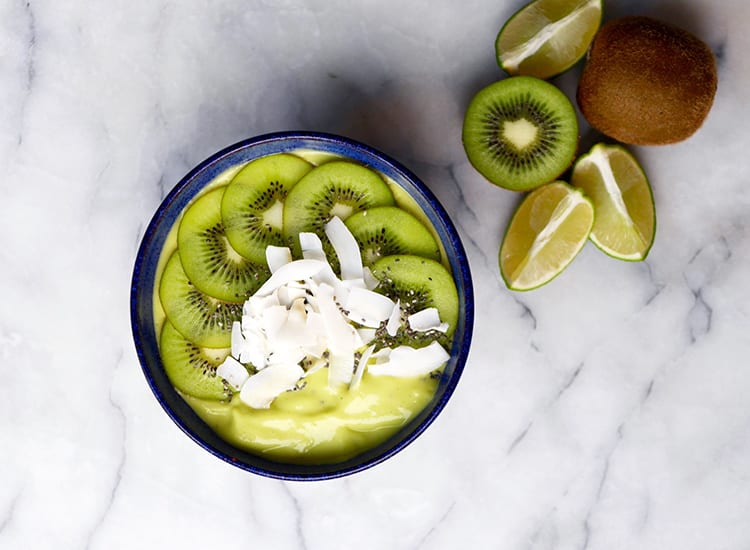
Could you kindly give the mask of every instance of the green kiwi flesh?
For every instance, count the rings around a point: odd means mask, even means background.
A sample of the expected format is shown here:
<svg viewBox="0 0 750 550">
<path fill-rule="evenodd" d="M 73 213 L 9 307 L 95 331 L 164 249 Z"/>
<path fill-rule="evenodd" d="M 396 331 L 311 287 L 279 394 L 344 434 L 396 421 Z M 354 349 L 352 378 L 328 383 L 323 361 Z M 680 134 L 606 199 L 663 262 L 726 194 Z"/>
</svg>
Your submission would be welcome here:
<svg viewBox="0 0 750 550">
<path fill-rule="evenodd" d="M 290 189 L 306 174 L 314 167 L 300 157 L 288 154 L 275 154 L 252 161 L 238 172 L 228 185 L 221 203 L 221 217 L 224 223 L 227 238 L 234 249 L 243 256 L 257 263 L 265 264 L 266 249 L 269 245 L 284 246 L 283 227 L 283 204 Z"/>
<path fill-rule="evenodd" d="M 181 263 L 180 252 L 175 251 L 166 264 L 159 284 L 159 297 L 167 319 L 186 339 L 201 347 L 218 348 L 230 347 L 231 341 L 231 329 L 233 321 L 240 320 L 242 313 L 242 304 L 219 301 L 203 293 L 194 286 L 186 274 Z"/>
<path fill-rule="evenodd" d="M 255 263 L 238 254 L 230 244 L 226 236 L 221 214 L 221 206 L 226 187 L 220 187 L 201 196 L 186 209 L 181 220 L 178 231 L 178 247 L 183 268 L 189 279 L 199 290 L 219 300 L 238 303 L 244 302 L 270 275 L 264 263 Z"/>
<path fill-rule="evenodd" d="M 441 321 L 448 323 L 449 328 L 446 335 L 450 336 L 455 330 L 459 312 L 458 294 L 452 275 L 441 263 L 431 259 L 410 255 L 395 255 L 385 257 L 375 262 L 371 268 L 374 276 L 380 281 L 376 290 L 400 301 L 400 305 L 404 314 L 408 315 L 429 307 L 437 307 Z"/>
<path fill-rule="evenodd" d="M 362 252 L 363 264 L 369 266 L 384 256 L 407 254 L 419 256 L 439 261 L 441 257 L 439 247 L 431 232 L 414 216 L 396 206 L 381 206 L 367 209 L 356 213 L 346 219 L 345 223 L 357 241 Z"/>
<path fill-rule="evenodd" d="M 376 206 L 394 205 L 394 197 L 386 182 L 375 171 L 349 161 L 332 161 L 316 167 L 301 179 L 290 191 L 284 204 L 284 233 L 287 239 L 287 244 L 298 251 L 299 247 L 297 236 L 302 232 L 315 232 L 327 243 L 324 233 L 324 226 L 334 215 L 344 220 L 354 213 Z M 336 256 L 326 253 L 329 258 Z"/>
<path fill-rule="evenodd" d="M 575 110 L 569 99 L 554 85 L 534 77 L 516 76 L 493 83 L 478 92 L 470 102 L 465 115 L 462 134 L 463 143 L 468 159 L 478 172 L 494 184 L 515 191 L 529 190 L 554 180 L 570 166 L 576 153 L 578 141 L 578 124 Z"/>
<path fill-rule="evenodd" d="M 165 371 L 173 385 L 179 390 L 196 398 L 214 400 L 222 400 L 231 398 L 231 391 L 216 373 L 217 368 L 229 354 L 229 349 L 200 348 L 188 340 L 169 322 L 165 322 L 160 339 L 160 348 L 162 361 Z"/>
</svg>

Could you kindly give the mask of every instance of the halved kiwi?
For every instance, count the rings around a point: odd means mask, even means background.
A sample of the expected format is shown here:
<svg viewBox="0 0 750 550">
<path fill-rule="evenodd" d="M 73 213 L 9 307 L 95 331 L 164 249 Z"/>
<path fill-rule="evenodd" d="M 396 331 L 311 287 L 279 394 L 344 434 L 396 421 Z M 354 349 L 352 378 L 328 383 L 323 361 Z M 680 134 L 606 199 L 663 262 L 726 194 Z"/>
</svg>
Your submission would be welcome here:
<svg viewBox="0 0 750 550">
<path fill-rule="evenodd" d="M 226 187 L 220 187 L 201 196 L 189 206 L 183 215 L 178 231 L 178 247 L 183 268 L 191 282 L 204 293 L 223 301 L 239 303 L 243 302 L 271 275 L 264 263 L 255 263 L 243 257 L 230 245 L 225 232 L 221 215 L 221 206 Z"/>
<path fill-rule="evenodd" d="M 355 213 L 376 206 L 394 205 L 394 197 L 386 182 L 375 171 L 349 161 L 332 161 L 316 167 L 301 179 L 290 191 L 284 204 L 284 232 L 288 244 L 299 250 L 297 237 L 300 232 L 316 232 L 326 242 L 323 227 L 334 215 L 344 220 Z"/>
<path fill-rule="evenodd" d="M 179 390 L 187 394 L 200 399 L 220 400 L 230 398 L 232 393 L 221 377 L 217 376 L 216 369 L 222 363 L 229 353 L 229 348 L 217 349 L 201 348 L 184 337 L 171 323 L 166 321 L 162 330 L 160 340 L 160 348 L 162 361 L 165 371 L 173 385 Z"/>
<path fill-rule="evenodd" d="M 449 323 L 449 328 L 446 334 L 450 336 L 455 330 L 459 312 L 458 294 L 453 278 L 447 269 L 437 261 L 413 255 L 395 255 L 382 258 L 373 264 L 372 269 L 373 274 L 380 282 L 376 290 L 394 299 L 399 299 L 402 310 L 406 315 L 431 307 L 437 307 L 441 321 Z"/>
<path fill-rule="evenodd" d="M 464 121 L 462 138 L 468 159 L 477 170 L 492 183 L 511 190 L 520 191 L 532 189 L 555 179 L 571 165 L 577 149 L 578 139 L 578 123 L 574 107 L 565 94 L 552 84 L 534 77 L 519 76 L 505 79 L 490 85 L 479 91 L 469 104 Z"/>
<path fill-rule="evenodd" d="M 290 189 L 306 174 L 313 168 L 311 164 L 297 156 L 286 154 L 274 154 L 251 162 L 239 171 L 229 184 L 224 194 L 221 204 L 221 214 L 227 238 L 234 249 L 246 258 L 264 265 L 267 245 L 284 246 L 283 227 L 283 204 Z"/>
<path fill-rule="evenodd" d="M 180 252 L 175 251 L 166 264 L 160 281 L 159 292 L 160 299 L 167 318 L 186 339 L 201 347 L 220 348 L 229 347 L 231 343 L 231 329 L 233 321 L 240 320 L 242 313 L 242 304 L 225 302 L 212 298 L 196 288 L 185 273 L 180 258 Z"/>
<path fill-rule="evenodd" d="M 367 209 L 352 215 L 344 222 L 359 244 L 364 265 L 371 265 L 381 258 L 392 255 L 409 254 L 428 258 L 439 261 L 441 257 L 439 247 L 432 234 L 417 218 L 398 207 L 392 206 L 381 206 Z"/>
</svg>

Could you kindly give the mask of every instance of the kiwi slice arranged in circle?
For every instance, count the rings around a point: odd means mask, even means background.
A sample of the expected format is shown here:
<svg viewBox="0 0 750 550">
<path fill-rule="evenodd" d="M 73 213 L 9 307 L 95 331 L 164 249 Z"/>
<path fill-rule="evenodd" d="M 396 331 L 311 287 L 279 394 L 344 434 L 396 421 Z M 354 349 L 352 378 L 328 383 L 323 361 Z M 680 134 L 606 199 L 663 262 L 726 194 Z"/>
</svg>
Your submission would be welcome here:
<svg viewBox="0 0 750 550">
<path fill-rule="evenodd" d="M 265 264 L 265 252 L 268 245 L 284 246 L 283 227 L 283 204 L 289 191 L 313 166 L 301 158 L 293 155 L 280 153 L 254 160 L 239 171 L 231 181 L 224 194 L 221 204 L 221 216 L 224 223 L 227 238 L 234 249 L 243 256 L 257 263 Z"/>
<path fill-rule="evenodd" d="M 165 371 L 173 385 L 179 390 L 191 396 L 202 399 L 221 400 L 231 398 L 231 392 L 221 377 L 217 376 L 216 370 L 229 353 L 230 349 L 212 349 L 199 347 L 187 339 L 168 321 L 164 324 L 160 338 L 160 348 L 162 361 Z"/>
<path fill-rule="evenodd" d="M 238 254 L 230 244 L 225 232 L 221 214 L 221 204 L 226 187 L 220 187 L 201 196 L 187 208 L 183 216 L 178 229 L 178 247 L 183 268 L 191 282 L 204 293 L 223 301 L 240 303 L 247 299 L 270 275 L 264 264 L 253 262 Z"/>
<path fill-rule="evenodd" d="M 389 206 L 394 204 L 394 197 L 389 187 L 379 174 L 361 165 L 346 161 L 332 161 L 316 167 L 301 179 L 290 191 L 284 204 L 284 233 L 287 239 L 287 244 L 298 250 L 299 246 L 297 237 L 300 232 L 314 232 L 320 235 L 325 244 L 324 226 L 334 215 L 344 220 L 355 213 L 376 206 Z"/>
<path fill-rule="evenodd" d="M 578 123 L 574 107 L 565 94 L 552 84 L 534 77 L 519 76 L 505 79 L 490 85 L 479 91 L 471 101 L 465 115 L 462 137 L 467 156 L 474 167 L 491 182 L 499 186 L 516 191 L 529 190 L 554 180 L 570 166 L 576 153 L 578 141 Z"/>
<path fill-rule="evenodd" d="M 363 264 L 370 266 L 381 258 L 386 256 L 407 254 L 419 256 L 439 261 L 441 257 L 439 247 L 431 232 L 416 217 L 396 206 L 381 206 L 367 209 L 354 214 L 344 222 L 357 241 L 362 252 Z"/>
<path fill-rule="evenodd" d="M 167 318 L 177 331 L 190 341 L 201 347 L 218 348 L 230 347 L 231 342 L 231 329 L 233 321 L 241 319 L 243 305 L 239 303 L 230 303 L 217 300 L 203 293 L 193 285 L 183 269 L 180 252 L 175 251 L 166 264 L 161 279 L 159 289 L 160 300 Z"/>
<path fill-rule="evenodd" d="M 374 263 L 371 269 L 374 275 L 380 282 L 376 290 L 394 299 L 398 299 L 403 312 L 408 315 L 430 307 L 437 308 L 442 322 L 448 323 L 449 327 L 446 335 L 451 336 L 456 327 L 459 311 L 458 293 L 452 276 L 442 264 L 434 260 L 412 255 L 396 255 L 385 257 Z"/>
</svg>

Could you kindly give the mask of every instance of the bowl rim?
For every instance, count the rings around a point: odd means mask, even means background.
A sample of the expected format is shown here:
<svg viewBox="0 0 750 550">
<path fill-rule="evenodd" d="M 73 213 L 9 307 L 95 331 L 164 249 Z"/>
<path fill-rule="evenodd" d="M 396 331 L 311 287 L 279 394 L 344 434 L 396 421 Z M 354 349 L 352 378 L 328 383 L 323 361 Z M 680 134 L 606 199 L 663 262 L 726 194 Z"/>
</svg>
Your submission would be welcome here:
<svg viewBox="0 0 750 550">
<path fill-rule="evenodd" d="M 424 432 L 443 410 L 456 388 L 468 357 L 473 332 L 474 310 L 473 288 L 468 258 L 455 226 L 444 208 L 432 191 L 412 172 L 393 158 L 370 146 L 350 138 L 334 134 L 310 131 L 283 131 L 263 134 L 239 141 L 211 155 L 191 169 L 166 195 L 154 213 L 141 239 L 135 259 L 130 290 L 130 306 L 131 326 L 137 356 L 147 382 L 158 402 L 175 424 L 198 445 L 218 458 L 241 469 L 270 478 L 292 481 L 312 481 L 338 478 L 371 468 L 400 452 Z M 415 200 L 434 226 L 443 243 L 458 291 L 461 310 L 449 362 L 452 369 L 449 376 L 441 378 L 436 394 L 427 406 L 398 432 L 384 442 L 343 462 L 318 465 L 300 465 L 272 461 L 237 448 L 225 442 L 218 446 L 205 440 L 175 409 L 175 397 L 165 394 L 146 356 L 145 346 L 156 338 L 153 322 L 147 327 L 142 326 L 140 312 L 143 298 L 153 308 L 155 280 L 151 280 L 144 290 L 141 283 L 142 275 L 156 269 L 147 262 L 155 253 L 157 262 L 164 244 L 158 234 L 166 214 L 175 211 L 175 219 L 169 225 L 169 229 L 185 206 L 214 178 L 228 168 L 275 152 L 286 152 L 301 148 L 296 142 L 318 145 L 319 151 L 342 155 L 381 172 L 403 188 L 403 180 L 414 189 L 404 190 Z M 196 419 L 215 434 L 188 406 L 170 384 L 168 390 L 175 394 L 190 412 L 180 407 L 193 423 Z M 235 162 L 234 157 L 259 148 L 270 151 Z"/>
</svg>

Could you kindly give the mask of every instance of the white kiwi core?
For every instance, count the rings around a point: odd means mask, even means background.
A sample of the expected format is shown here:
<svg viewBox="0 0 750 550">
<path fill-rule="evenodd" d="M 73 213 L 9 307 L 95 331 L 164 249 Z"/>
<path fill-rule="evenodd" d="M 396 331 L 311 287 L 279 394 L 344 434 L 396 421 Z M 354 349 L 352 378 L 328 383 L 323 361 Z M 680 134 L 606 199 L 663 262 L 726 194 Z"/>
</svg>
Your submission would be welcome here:
<svg viewBox="0 0 750 550">
<path fill-rule="evenodd" d="M 537 126 L 525 118 L 522 118 L 514 121 L 504 121 L 501 132 L 501 137 L 518 151 L 522 151 L 531 145 L 536 141 L 539 130 Z"/>
<path fill-rule="evenodd" d="M 349 217 L 353 212 L 353 208 L 349 205 L 337 203 L 330 209 L 330 216 L 332 217 L 337 216 L 343 220 Z"/>
<path fill-rule="evenodd" d="M 272 227 L 281 230 L 283 223 L 283 205 L 282 201 L 278 200 L 263 213 L 263 223 Z"/>
</svg>

